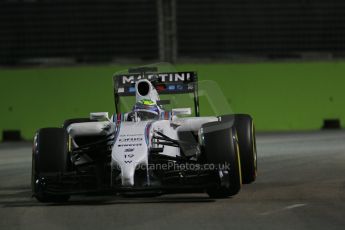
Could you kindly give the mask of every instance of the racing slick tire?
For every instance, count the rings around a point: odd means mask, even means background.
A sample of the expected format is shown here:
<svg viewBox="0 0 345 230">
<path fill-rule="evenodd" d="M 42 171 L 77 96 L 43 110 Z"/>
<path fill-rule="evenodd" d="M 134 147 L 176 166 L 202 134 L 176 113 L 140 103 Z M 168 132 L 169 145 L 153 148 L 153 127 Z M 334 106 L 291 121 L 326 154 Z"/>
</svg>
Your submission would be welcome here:
<svg viewBox="0 0 345 230">
<path fill-rule="evenodd" d="M 88 118 L 72 118 L 74 119 L 69 119 L 64 121 L 63 126 L 64 129 L 67 129 L 69 125 L 73 124 L 74 123 L 81 123 L 88 122 L 92 122 L 92 120 Z"/>
<path fill-rule="evenodd" d="M 205 156 L 205 160 L 207 164 L 213 164 L 215 167 L 214 172 L 219 180 L 216 186 L 209 187 L 206 191 L 211 198 L 224 198 L 235 195 L 240 191 L 242 184 L 240 157 L 236 131 L 235 129 L 219 122 L 211 122 L 205 124 L 202 126 L 203 134 L 203 149 Z M 227 168 L 222 168 L 225 166 L 230 166 Z"/>
<path fill-rule="evenodd" d="M 71 197 L 68 195 L 54 195 L 50 194 L 45 191 L 45 182 L 43 181 L 41 176 L 48 173 L 62 173 L 68 171 L 69 164 L 68 153 L 68 146 L 69 138 L 67 132 L 62 128 L 43 128 L 37 132 L 34 140 L 32 158 L 32 176 L 31 181 L 33 194 L 39 202 L 66 202 Z"/>
<path fill-rule="evenodd" d="M 253 182 L 256 180 L 257 172 L 257 152 L 256 147 L 255 128 L 253 120 L 251 116 L 246 114 L 236 114 L 234 115 L 225 115 L 220 117 L 220 121 L 223 123 L 225 122 L 230 124 L 231 126 L 233 123 L 236 129 L 239 142 L 240 155 L 241 159 L 242 178 L 243 184 L 248 184 Z"/>
</svg>

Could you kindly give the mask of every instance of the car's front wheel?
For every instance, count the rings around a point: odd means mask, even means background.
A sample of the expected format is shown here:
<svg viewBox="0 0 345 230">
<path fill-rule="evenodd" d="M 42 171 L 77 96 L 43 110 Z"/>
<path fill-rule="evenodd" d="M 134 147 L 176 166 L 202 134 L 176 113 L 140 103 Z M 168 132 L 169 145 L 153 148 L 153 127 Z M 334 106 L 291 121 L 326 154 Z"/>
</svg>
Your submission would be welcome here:
<svg viewBox="0 0 345 230">
<path fill-rule="evenodd" d="M 69 145 L 69 140 L 67 132 L 62 128 L 43 128 L 38 131 L 35 136 L 33 145 L 32 162 L 32 188 L 33 194 L 38 201 L 45 202 L 64 202 L 69 199 L 69 195 L 57 195 L 48 193 L 45 188 L 44 175 L 51 174 L 60 174 L 68 171 L 69 163 L 68 153 Z"/>
<path fill-rule="evenodd" d="M 240 157 L 237 135 L 235 129 L 227 126 L 219 122 L 213 122 L 202 125 L 203 145 L 203 150 L 205 157 L 206 164 L 215 168 L 213 172 L 218 180 L 214 186 L 208 188 L 207 192 L 211 198 L 224 198 L 235 195 L 240 191 L 242 184 Z"/>
</svg>

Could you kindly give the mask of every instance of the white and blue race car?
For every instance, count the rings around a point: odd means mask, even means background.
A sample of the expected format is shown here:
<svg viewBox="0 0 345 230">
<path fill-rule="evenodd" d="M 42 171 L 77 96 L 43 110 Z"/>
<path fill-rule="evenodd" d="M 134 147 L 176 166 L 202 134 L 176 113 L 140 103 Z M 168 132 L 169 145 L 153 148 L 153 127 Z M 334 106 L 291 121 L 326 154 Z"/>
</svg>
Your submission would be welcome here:
<svg viewBox="0 0 345 230">
<path fill-rule="evenodd" d="M 32 195 L 42 202 L 65 202 L 74 194 L 114 194 L 157 195 L 170 193 L 205 192 L 214 198 L 223 198 L 238 194 L 242 185 L 255 181 L 257 173 L 257 159 L 254 124 L 250 115 L 242 114 L 231 114 L 219 116 L 200 117 L 198 93 L 198 80 L 195 72 L 162 72 L 153 67 L 131 68 L 127 73 L 114 75 L 114 92 L 116 113 L 110 118 L 106 112 L 91 113 L 89 118 L 79 118 L 66 120 L 61 128 L 43 128 L 38 130 L 34 139 L 32 162 Z M 190 94 L 195 108 L 169 108 L 169 96 Z M 132 103 L 127 112 L 121 112 L 122 106 L 127 99 Z M 161 99 L 163 94 L 168 100 Z"/>
</svg>

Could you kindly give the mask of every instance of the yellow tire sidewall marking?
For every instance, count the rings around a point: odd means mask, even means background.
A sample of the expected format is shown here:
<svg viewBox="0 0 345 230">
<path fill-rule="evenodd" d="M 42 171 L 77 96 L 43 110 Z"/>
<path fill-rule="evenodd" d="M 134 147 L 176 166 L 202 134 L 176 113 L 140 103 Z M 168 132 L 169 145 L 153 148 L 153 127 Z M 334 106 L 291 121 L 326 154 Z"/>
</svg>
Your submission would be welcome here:
<svg viewBox="0 0 345 230">
<path fill-rule="evenodd" d="M 236 132 L 236 152 L 238 160 L 239 175 L 240 179 L 240 184 L 242 187 L 242 173 L 241 166 L 240 153 L 237 134 Z"/>
<path fill-rule="evenodd" d="M 256 152 L 256 148 L 255 133 L 254 124 L 252 121 L 252 135 L 253 155 L 254 155 L 253 158 L 255 162 L 254 162 L 255 178 L 257 175 L 257 159 Z"/>
</svg>

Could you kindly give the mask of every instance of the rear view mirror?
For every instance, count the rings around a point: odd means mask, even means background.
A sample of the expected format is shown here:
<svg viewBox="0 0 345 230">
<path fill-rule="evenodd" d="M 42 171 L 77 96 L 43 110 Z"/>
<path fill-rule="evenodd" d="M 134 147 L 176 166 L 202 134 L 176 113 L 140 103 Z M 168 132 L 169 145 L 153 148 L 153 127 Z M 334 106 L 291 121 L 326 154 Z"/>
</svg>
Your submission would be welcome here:
<svg viewBox="0 0 345 230">
<path fill-rule="evenodd" d="M 92 112 L 94 113 L 90 113 L 90 120 L 103 121 L 108 121 L 109 119 L 109 117 L 108 112 Z"/>
<path fill-rule="evenodd" d="M 191 115 L 192 113 L 191 108 L 175 108 L 177 109 L 172 109 L 172 113 L 173 117 L 175 115 Z"/>
</svg>

